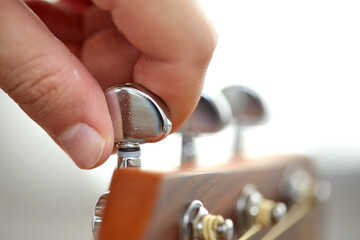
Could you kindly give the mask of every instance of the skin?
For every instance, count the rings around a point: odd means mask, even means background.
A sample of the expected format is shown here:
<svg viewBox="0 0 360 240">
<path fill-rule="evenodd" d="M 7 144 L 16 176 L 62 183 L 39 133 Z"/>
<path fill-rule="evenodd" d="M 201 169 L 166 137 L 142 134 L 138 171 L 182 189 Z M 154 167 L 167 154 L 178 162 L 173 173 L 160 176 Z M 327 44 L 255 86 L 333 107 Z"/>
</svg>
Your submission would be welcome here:
<svg viewBox="0 0 360 240">
<path fill-rule="evenodd" d="M 173 131 L 177 130 L 196 107 L 202 89 L 204 76 L 216 45 L 216 33 L 212 25 L 197 2 L 193 0 L 176 1 L 172 0 L 96 0 L 92 2 L 85 0 L 62 0 L 55 4 L 39 1 L 29 1 L 25 3 L 17 0 L 0 0 L 0 87 L 37 123 L 63 148 L 80 168 L 93 168 L 102 164 L 110 155 L 114 146 L 112 125 L 103 90 L 120 83 L 134 82 L 142 85 L 160 97 L 167 105 L 173 125 Z M 97 135 L 101 141 L 91 140 Z"/>
</svg>

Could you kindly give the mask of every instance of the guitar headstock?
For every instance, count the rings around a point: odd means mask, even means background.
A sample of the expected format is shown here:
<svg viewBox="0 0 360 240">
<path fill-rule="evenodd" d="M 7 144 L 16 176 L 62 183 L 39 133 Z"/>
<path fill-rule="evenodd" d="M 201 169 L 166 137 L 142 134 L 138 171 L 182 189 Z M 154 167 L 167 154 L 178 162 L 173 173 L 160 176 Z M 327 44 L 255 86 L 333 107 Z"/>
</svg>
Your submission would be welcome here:
<svg viewBox="0 0 360 240">
<path fill-rule="evenodd" d="M 273 156 L 256 159 L 246 159 L 238 153 L 233 160 L 225 164 L 211 167 L 203 167 L 197 166 L 195 161 L 186 161 L 178 168 L 166 171 L 151 171 L 138 168 L 124 168 L 122 163 L 114 172 L 109 191 L 100 198 L 95 210 L 94 226 L 94 233 L 97 239 L 102 240 L 116 239 L 183 240 L 215 240 L 248 239 L 254 235 L 256 239 L 319 239 L 319 228 L 317 222 L 319 208 L 315 208 L 316 203 L 327 197 L 328 189 L 318 182 L 310 160 L 300 156 Z M 124 162 L 124 156 L 130 156 L 127 151 L 119 147 L 119 161 Z M 195 128 L 191 130 L 197 133 Z"/>
<path fill-rule="evenodd" d="M 160 172 L 149 171 L 138 169 L 116 169 L 114 173 L 106 203 L 102 216 L 102 222 L 98 232 L 98 239 L 151 239 L 168 240 L 191 239 L 196 238 L 185 238 L 184 234 L 183 223 L 184 214 L 192 201 L 197 200 L 201 201 L 204 207 L 212 214 L 220 215 L 233 221 L 234 225 L 234 239 L 240 237 L 248 227 L 239 217 L 242 213 L 237 207 L 239 201 L 243 195 L 244 188 L 249 184 L 253 184 L 262 195 L 268 199 L 289 204 L 293 201 L 286 192 L 282 192 L 281 188 L 289 175 L 288 169 L 306 171 L 313 180 L 315 176 L 309 159 L 295 156 L 274 156 L 266 158 L 244 161 L 235 161 L 221 166 L 200 168 L 196 167 L 176 169 L 172 171 Z M 304 239 L 306 233 L 306 239 L 318 239 L 318 226 L 313 218 L 319 216 L 315 211 L 306 217 L 312 221 L 296 225 L 291 230 L 285 233 L 283 239 Z"/>
</svg>

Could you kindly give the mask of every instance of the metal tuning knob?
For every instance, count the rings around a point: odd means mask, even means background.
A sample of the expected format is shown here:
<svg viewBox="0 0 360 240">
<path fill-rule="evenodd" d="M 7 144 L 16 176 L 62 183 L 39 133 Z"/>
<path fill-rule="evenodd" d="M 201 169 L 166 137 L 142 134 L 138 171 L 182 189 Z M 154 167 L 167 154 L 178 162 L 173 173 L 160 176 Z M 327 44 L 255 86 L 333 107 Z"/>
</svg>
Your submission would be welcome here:
<svg viewBox="0 0 360 240">
<path fill-rule="evenodd" d="M 145 88 L 137 84 L 132 83 L 128 83 L 110 88 L 105 91 L 105 94 L 114 130 L 114 137 L 118 151 L 118 166 L 122 168 L 133 167 L 137 167 L 141 166 L 140 155 L 140 144 L 150 142 L 156 142 L 161 140 L 167 136 L 171 130 L 172 124 L 167 115 L 167 108 L 161 99 Z"/>
<path fill-rule="evenodd" d="M 256 125 L 262 122 L 265 118 L 265 112 L 264 107 L 260 98 L 255 92 L 248 88 L 241 86 L 231 86 L 222 90 L 222 91 L 229 103 L 233 114 L 233 121 L 236 125 L 236 129 L 234 147 L 235 154 L 239 154 L 241 151 L 241 127 L 247 126 Z"/>
<path fill-rule="evenodd" d="M 202 94 L 197 106 L 192 114 L 180 130 L 182 134 L 182 144 L 181 163 L 186 163 L 195 161 L 196 155 L 196 149 L 195 145 L 194 138 L 200 134 L 209 133 L 213 133 L 218 131 L 222 129 L 227 125 L 228 125 L 231 119 L 231 110 L 226 100 L 222 94 L 215 97 Z"/>
<path fill-rule="evenodd" d="M 228 219 L 224 219 L 221 215 L 211 215 L 208 211 L 199 200 L 194 200 L 189 206 L 185 212 L 181 226 L 180 233 L 180 240 L 231 240 L 233 236 L 234 229 L 232 220 Z"/>
<path fill-rule="evenodd" d="M 140 144 L 150 142 L 156 142 L 161 140 L 169 134 L 171 130 L 172 124 L 167 116 L 166 107 L 162 100 L 148 90 L 141 86 L 132 83 L 120 85 L 110 88 L 105 91 L 105 95 L 107 102 L 114 130 L 114 137 L 118 151 L 118 168 L 141 167 L 140 154 Z M 92 229 L 95 239 L 102 220 L 103 213 L 109 193 L 109 191 L 100 197 L 96 204 L 92 220 Z"/>
<path fill-rule="evenodd" d="M 286 215 L 287 209 L 286 205 L 281 202 L 275 202 L 271 200 L 264 198 L 262 194 L 258 191 L 254 185 L 250 184 L 244 187 L 242 195 L 237 203 L 237 217 L 240 229 L 242 234 L 247 230 L 256 225 L 259 226 L 259 229 L 272 225 L 278 222 Z"/>
</svg>

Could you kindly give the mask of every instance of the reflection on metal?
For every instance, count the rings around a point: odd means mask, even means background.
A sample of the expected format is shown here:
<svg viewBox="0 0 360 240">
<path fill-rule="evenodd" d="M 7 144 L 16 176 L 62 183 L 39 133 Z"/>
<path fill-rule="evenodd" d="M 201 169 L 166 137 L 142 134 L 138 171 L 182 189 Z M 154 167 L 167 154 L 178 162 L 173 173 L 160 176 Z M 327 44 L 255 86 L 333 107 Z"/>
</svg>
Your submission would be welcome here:
<svg viewBox="0 0 360 240">
<path fill-rule="evenodd" d="M 156 142 L 165 138 L 171 131 L 172 124 L 167 115 L 167 109 L 164 103 L 157 96 L 141 86 L 133 83 L 120 85 L 110 88 L 105 91 L 105 95 L 107 102 L 114 130 L 114 138 L 118 152 L 118 167 L 122 168 L 141 167 L 140 155 L 141 156 L 140 144 L 150 142 Z M 105 206 L 109 193 L 109 191 L 100 197 L 96 204 L 92 221 L 92 228 L 95 239 L 99 228 L 100 227 Z"/>
<path fill-rule="evenodd" d="M 134 142 L 138 143 L 153 142 L 157 142 L 164 138 L 170 133 L 172 124 L 166 114 L 167 109 L 164 103 L 155 95 L 140 85 L 129 83 L 110 88 L 105 91 L 105 94 L 114 129 L 115 142 Z"/>
<path fill-rule="evenodd" d="M 141 153 L 140 148 L 140 144 L 138 143 L 129 142 L 129 143 L 120 142 L 117 144 L 118 152 L 118 167 L 121 168 L 141 167 L 141 158 L 140 160 Z"/>
<path fill-rule="evenodd" d="M 233 223 L 230 219 L 223 219 L 222 216 L 209 214 L 208 210 L 207 210 L 199 200 L 194 200 L 189 206 L 184 214 L 182 222 L 180 228 L 180 240 L 210 240 L 215 239 L 230 240 L 232 239 L 234 230 Z M 209 229 L 209 222 L 211 227 Z M 216 220 L 220 219 L 220 221 Z"/>
<path fill-rule="evenodd" d="M 140 154 L 140 144 L 148 142 L 156 142 L 161 140 L 167 136 L 171 130 L 172 124 L 167 115 L 167 109 L 164 103 L 157 96 L 141 86 L 133 83 L 130 83 L 109 88 L 105 92 L 105 94 L 109 110 L 113 125 L 114 133 L 114 138 L 118 148 L 118 166 L 122 168 L 133 167 L 141 167 Z"/>
<path fill-rule="evenodd" d="M 224 94 L 230 105 L 233 114 L 234 120 L 237 124 L 244 126 L 250 125 L 254 125 L 258 124 L 265 119 L 265 112 L 264 107 L 260 98 L 255 92 L 248 88 L 241 86 L 231 86 L 221 90 Z"/>
</svg>

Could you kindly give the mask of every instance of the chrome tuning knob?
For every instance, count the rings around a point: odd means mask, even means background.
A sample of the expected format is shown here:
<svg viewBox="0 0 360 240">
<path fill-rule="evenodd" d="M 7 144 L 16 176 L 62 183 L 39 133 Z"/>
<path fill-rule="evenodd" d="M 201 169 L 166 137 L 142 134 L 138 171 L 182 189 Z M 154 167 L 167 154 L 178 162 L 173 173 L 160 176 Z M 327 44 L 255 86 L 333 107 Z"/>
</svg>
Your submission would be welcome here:
<svg viewBox="0 0 360 240">
<path fill-rule="evenodd" d="M 165 138 L 171 131 L 172 124 L 167 115 L 167 109 L 162 100 L 148 90 L 141 86 L 132 83 L 120 85 L 110 88 L 105 91 L 105 95 L 107 102 L 114 130 L 114 137 L 118 151 L 118 168 L 141 167 L 140 154 L 140 144 L 150 142 L 156 142 Z M 92 220 L 92 228 L 95 239 L 102 221 L 102 218 L 107 199 L 111 192 L 107 192 L 100 197 L 96 204 Z"/>
<path fill-rule="evenodd" d="M 167 136 L 171 130 L 172 124 L 167 115 L 167 108 L 161 99 L 145 88 L 137 84 L 131 83 L 127 83 L 127 84 L 115 86 L 106 90 L 105 95 L 113 125 L 114 131 L 114 138 L 118 149 L 119 167 L 137 167 L 141 166 L 140 158 L 140 144 L 150 142 L 156 142 L 161 140 Z"/>
<path fill-rule="evenodd" d="M 180 130 L 182 134 L 182 142 L 181 163 L 186 163 L 195 161 L 196 155 L 196 149 L 194 141 L 194 137 L 198 136 L 200 134 L 213 133 L 218 131 L 222 129 L 230 123 L 231 117 L 231 110 L 226 100 L 222 94 L 215 96 L 211 96 L 204 94 L 202 94 L 197 106 L 192 114 Z"/>
<path fill-rule="evenodd" d="M 249 126 L 256 125 L 264 121 L 266 116 L 264 107 L 260 98 L 255 92 L 248 88 L 241 86 L 231 86 L 222 90 L 223 93 L 230 105 L 233 115 L 233 121 L 236 126 L 235 140 L 234 145 L 234 150 L 235 154 L 239 154 L 241 151 L 241 128 L 245 126 Z"/>
</svg>

